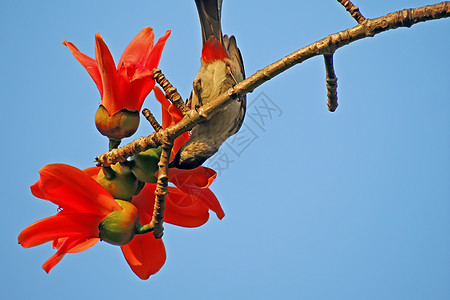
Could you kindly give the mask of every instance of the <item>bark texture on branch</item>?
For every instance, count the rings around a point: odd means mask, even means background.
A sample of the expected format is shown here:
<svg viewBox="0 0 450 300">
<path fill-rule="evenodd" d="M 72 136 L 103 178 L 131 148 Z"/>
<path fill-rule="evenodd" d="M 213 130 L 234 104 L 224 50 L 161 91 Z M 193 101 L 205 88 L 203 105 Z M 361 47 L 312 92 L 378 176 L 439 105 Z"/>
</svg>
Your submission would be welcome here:
<svg viewBox="0 0 450 300">
<path fill-rule="evenodd" d="M 155 192 L 155 201 L 153 214 L 152 219 L 150 223 L 150 227 L 153 228 L 153 234 L 155 238 L 161 238 L 163 234 L 163 222 L 165 207 L 165 202 L 168 192 L 168 166 L 170 158 L 170 154 L 172 149 L 173 143 L 170 141 L 166 141 L 162 146 L 162 151 L 160 159 L 158 166 L 159 171 L 158 174 L 157 186 Z"/>
<path fill-rule="evenodd" d="M 152 72 L 156 82 L 162 87 L 165 93 L 166 98 L 170 100 L 184 115 L 189 109 L 185 106 L 181 96 L 178 92 L 176 88 L 172 85 L 161 71 L 161 70 L 155 68 Z"/>
<path fill-rule="evenodd" d="M 123 162 L 127 160 L 127 158 L 147 150 L 151 148 L 156 148 L 162 145 L 162 141 L 166 134 L 163 129 L 150 135 L 145 137 L 141 137 L 126 145 L 120 148 L 114 149 L 99 156 L 95 158 L 95 162 L 97 162 L 97 166 L 108 166 L 114 164 L 118 162 Z"/>
<path fill-rule="evenodd" d="M 328 99 L 327 103 L 328 109 L 330 112 L 334 112 L 338 106 L 337 97 L 337 78 L 335 74 L 333 60 L 333 54 L 327 54 L 323 56 L 325 57 L 324 58 L 326 73 L 326 77 L 327 95 Z"/>
<path fill-rule="evenodd" d="M 366 20 L 366 19 L 360 12 L 358 7 L 354 5 L 351 1 L 347 0 L 337 0 L 338 2 L 342 4 L 345 8 L 351 15 L 359 24 Z"/>
<path fill-rule="evenodd" d="M 142 110 L 142 113 L 144 116 L 149 122 L 156 132 L 160 131 L 163 128 L 156 119 L 149 109 L 146 108 Z"/>
</svg>

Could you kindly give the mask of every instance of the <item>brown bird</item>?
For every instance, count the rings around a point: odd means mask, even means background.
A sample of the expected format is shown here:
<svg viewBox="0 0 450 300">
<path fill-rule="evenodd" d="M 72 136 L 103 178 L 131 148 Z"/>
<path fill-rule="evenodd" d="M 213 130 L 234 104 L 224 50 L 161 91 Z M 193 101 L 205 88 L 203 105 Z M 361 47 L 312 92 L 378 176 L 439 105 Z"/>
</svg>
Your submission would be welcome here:
<svg viewBox="0 0 450 300">
<path fill-rule="evenodd" d="M 222 35 L 221 22 L 221 14 L 222 0 L 195 0 L 201 24 L 203 46 L 201 58 L 201 66 L 193 83 L 193 90 L 188 103 L 191 109 L 196 109 L 212 100 L 245 78 L 242 57 L 234 36 Z M 201 165 L 210 157 L 217 152 L 223 143 L 240 129 L 244 119 L 246 108 L 246 97 L 242 96 L 223 108 L 207 120 L 197 125 L 192 129 L 190 137 L 186 144 L 180 149 L 170 166 L 182 169 L 192 169 Z"/>
</svg>

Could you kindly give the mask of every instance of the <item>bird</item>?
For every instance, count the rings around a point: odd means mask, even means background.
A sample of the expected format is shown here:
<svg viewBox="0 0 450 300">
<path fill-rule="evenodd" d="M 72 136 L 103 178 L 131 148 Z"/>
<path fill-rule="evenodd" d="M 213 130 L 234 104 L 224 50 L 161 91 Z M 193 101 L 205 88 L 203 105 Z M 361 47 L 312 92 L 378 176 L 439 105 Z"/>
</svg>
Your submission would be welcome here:
<svg viewBox="0 0 450 300">
<path fill-rule="evenodd" d="M 222 0 L 195 0 L 200 20 L 203 43 L 200 68 L 193 82 L 193 89 L 189 99 L 186 104 L 190 109 L 198 109 L 246 78 L 241 53 L 237 45 L 235 36 L 222 35 L 221 18 Z M 188 141 L 177 153 L 169 166 L 181 169 L 193 169 L 200 166 L 210 157 L 216 153 L 225 141 L 239 130 L 243 122 L 246 110 L 246 95 L 239 97 L 203 122 L 195 126 L 191 131 Z"/>
</svg>

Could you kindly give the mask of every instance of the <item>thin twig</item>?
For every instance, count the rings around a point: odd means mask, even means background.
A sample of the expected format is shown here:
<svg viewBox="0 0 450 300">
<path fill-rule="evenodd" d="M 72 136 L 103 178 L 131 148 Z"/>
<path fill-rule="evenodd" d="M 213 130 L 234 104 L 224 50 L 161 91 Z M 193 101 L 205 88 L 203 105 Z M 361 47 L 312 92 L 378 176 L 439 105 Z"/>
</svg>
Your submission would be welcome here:
<svg viewBox="0 0 450 300">
<path fill-rule="evenodd" d="M 334 53 L 335 50 L 360 39 L 373 36 L 382 32 L 401 27 L 409 27 L 417 23 L 435 19 L 445 18 L 450 16 L 450 1 L 446 1 L 438 4 L 430 5 L 414 9 L 407 9 L 395 12 L 376 19 L 366 19 L 366 21 L 352 28 L 331 35 L 299 50 L 290 54 L 283 58 L 259 71 L 236 85 L 206 104 L 202 106 L 197 110 L 189 110 L 180 122 L 147 137 L 143 137 L 125 146 L 103 154 L 95 159 L 99 165 L 109 165 L 120 161 L 124 161 L 127 157 L 148 149 L 152 147 L 156 147 L 161 145 L 163 140 L 168 138 L 172 140 L 185 132 L 190 130 L 196 125 L 202 121 L 239 97 L 251 92 L 256 88 L 272 78 L 297 64 L 315 56 Z"/>
<path fill-rule="evenodd" d="M 157 184 L 155 192 L 155 201 L 152 219 L 150 223 L 150 227 L 153 228 L 153 234 L 155 238 L 161 238 L 163 234 L 163 222 L 165 206 L 165 202 L 168 192 L 168 164 L 169 164 L 171 149 L 172 151 L 173 142 L 167 140 L 162 146 L 162 151 L 159 164 L 158 165 L 159 170 Z"/>
<path fill-rule="evenodd" d="M 145 108 L 142 111 L 142 113 L 144 116 L 149 122 L 156 132 L 160 131 L 162 128 L 162 127 L 156 119 L 149 109 Z"/>
<path fill-rule="evenodd" d="M 338 106 L 337 97 L 337 78 L 335 74 L 333 62 L 333 54 L 325 54 L 324 57 L 326 72 L 326 76 L 327 96 L 328 100 L 327 103 L 328 109 L 330 112 L 334 112 Z"/>
<path fill-rule="evenodd" d="M 358 7 L 353 4 L 350 0 L 337 0 L 338 2 L 342 4 L 345 8 L 358 23 L 360 24 L 366 20 L 366 19 L 360 12 Z"/>
<path fill-rule="evenodd" d="M 156 82 L 162 87 L 165 92 L 165 94 L 166 98 L 170 100 L 184 115 L 189 109 L 185 106 L 181 96 L 178 92 L 176 88 L 172 85 L 161 71 L 161 70 L 155 68 L 152 72 Z"/>
</svg>

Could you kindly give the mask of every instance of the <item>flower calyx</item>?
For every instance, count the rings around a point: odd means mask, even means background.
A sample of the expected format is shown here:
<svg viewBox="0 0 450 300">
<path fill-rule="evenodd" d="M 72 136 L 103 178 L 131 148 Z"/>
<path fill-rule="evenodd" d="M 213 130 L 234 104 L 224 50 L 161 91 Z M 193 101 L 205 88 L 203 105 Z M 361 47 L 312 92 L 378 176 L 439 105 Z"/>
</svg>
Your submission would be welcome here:
<svg viewBox="0 0 450 300">
<path fill-rule="evenodd" d="M 139 223 L 139 218 L 138 209 L 134 205 L 127 201 L 115 199 L 118 204 L 122 207 L 122 210 L 115 211 L 109 214 L 100 222 L 99 227 L 99 235 L 100 239 L 111 244 L 118 245 L 123 245 L 127 244 L 132 240 L 135 235 L 136 228 Z"/>
<path fill-rule="evenodd" d="M 105 188 L 114 198 L 127 201 L 131 201 L 132 197 L 137 194 L 142 186 L 131 171 L 131 170 L 123 166 L 119 163 L 106 167 L 102 167 L 97 176 L 97 182 Z"/>
<path fill-rule="evenodd" d="M 102 135 L 106 136 L 110 139 L 119 141 L 123 138 L 128 137 L 135 133 L 139 125 L 139 111 L 132 111 L 125 108 L 111 115 L 105 107 L 101 103 L 95 115 L 95 123 L 98 130 Z"/>
<path fill-rule="evenodd" d="M 132 162 L 131 169 L 133 173 L 139 181 L 143 182 L 152 183 L 156 183 L 158 178 L 154 175 L 158 170 L 158 163 L 159 163 L 162 150 L 162 146 L 157 148 L 152 148 L 140 153 L 133 156 L 131 162 Z"/>
</svg>

